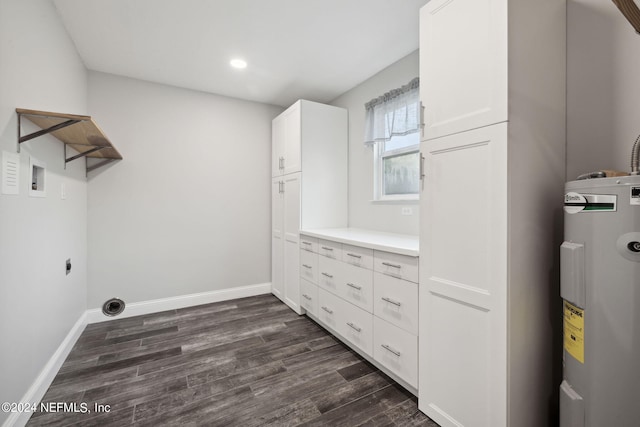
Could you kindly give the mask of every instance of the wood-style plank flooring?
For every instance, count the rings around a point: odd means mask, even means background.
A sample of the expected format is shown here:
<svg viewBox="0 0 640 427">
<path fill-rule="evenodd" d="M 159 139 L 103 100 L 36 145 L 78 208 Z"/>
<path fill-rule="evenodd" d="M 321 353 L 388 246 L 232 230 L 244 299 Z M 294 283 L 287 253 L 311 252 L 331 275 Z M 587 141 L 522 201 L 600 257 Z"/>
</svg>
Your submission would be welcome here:
<svg viewBox="0 0 640 427">
<path fill-rule="evenodd" d="M 104 426 L 108 425 L 235 426 L 438 426 L 417 409 L 416 398 L 305 316 L 299 316 L 271 295 L 258 296 L 88 325 L 69 355 L 43 399 L 56 405 L 76 403 L 78 412 L 88 408 L 88 413 L 70 412 L 59 406 L 60 412 L 35 412 L 29 421 L 28 426 Z M 109 405 L 111 411 L 104 413 L 94 412 L 94 404 Z"/>
</svg>

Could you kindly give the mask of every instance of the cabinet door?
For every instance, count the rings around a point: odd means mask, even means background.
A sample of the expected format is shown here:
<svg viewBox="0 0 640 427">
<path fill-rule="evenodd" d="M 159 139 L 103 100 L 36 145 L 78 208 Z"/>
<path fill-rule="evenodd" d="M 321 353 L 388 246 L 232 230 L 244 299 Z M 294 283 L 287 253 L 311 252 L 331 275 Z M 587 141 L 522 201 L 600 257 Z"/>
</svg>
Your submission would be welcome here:
<svg viewBox="0 0 640 427">
<path fill-rule="evenodd" d="M 299 235 L 300 213 L 300 173 L 289 175 L 283 177 L 284 197 L 284 224 L 283 228 L 284 234 L 284 285 L 285 291 L 284 301 L 288 305 L 295 311 L 301 314 L 300 301 L 300 247 Z"/>
<path fill-rule="evenodd" d="M 284 165 L 283 173 L 288 174 L 301 171 L 301 103 L 297 102 L 283 113 L 285 120 L 285 138 L 283 167 Z"/>
<path fill-rule="evenodd" d="M 431 0 L 420 11 L 420 91 L 425 123 L 423 140 L 434 138 L 501 122 L 507 121 L 507 0 Z"/>
<path fill-rule="evenodd" d="M 283 172 L 284 160 L 285 132 L 285 117 L 281 115 L 272 120 L 272 177 L 280 176 Z"/>
<path fill-rule="evenodd" d="M 272 271 L 272 293 L 280 299 L 284 301 L 284 261 L 283 254 L 284 248 L 283 211 L 284 201 L 283 184 L 282 180 L 275 177 L 272 181 Z"/>
<path fill-rule="evenodd" d="M 507 124 L 503 123 L 424 142 L 420 146 L 425 159 L 425 179 L 423 193 L 420 198 L 420 275 L 419 346 L 420 356 L 419 379 L 419 408 L 442 426 L 461 426 L 497 427 L 506 426 L 507 376 Z"/>
</svg>

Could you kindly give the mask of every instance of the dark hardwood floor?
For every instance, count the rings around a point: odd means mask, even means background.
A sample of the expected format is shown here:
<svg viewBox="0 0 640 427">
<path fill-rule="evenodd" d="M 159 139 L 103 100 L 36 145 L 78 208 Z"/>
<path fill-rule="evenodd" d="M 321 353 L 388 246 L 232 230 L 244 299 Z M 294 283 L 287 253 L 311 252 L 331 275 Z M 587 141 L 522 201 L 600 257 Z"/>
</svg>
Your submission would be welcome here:
<svg viewBox="0 0 640 427">
<path fill-rule="evenodd" d="M 43 399 L 59 412 L 35 412 L 29 422 L 30 426 L 89 426 L 122 425 L 153 426 L 157 425 L 190 426 L 208 425 L 217 426 L 288 426 L 303 425 L 326 426 L 438 426 L 417 409 L 416 398 L 305 316 L 299 316 L 270 294 L 88 325 L 66 360 Z M 109 406 L 109 412 L 95 412 L 95 404 Z"/>
</svg>

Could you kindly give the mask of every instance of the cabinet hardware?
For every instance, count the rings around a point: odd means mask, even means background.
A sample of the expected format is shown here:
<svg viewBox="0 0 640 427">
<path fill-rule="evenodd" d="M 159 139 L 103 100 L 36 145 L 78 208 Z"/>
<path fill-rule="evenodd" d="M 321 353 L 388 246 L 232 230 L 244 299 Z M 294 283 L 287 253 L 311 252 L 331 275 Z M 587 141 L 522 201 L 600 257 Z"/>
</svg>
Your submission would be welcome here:
<svg viewBox="0 0 640 427">
<path fill-rule="evenodd" d="M 401 303 L 393 300 L 387 297 L 382 297 L 381 299 L 385 301 L 398 307 L 402 306 L 401 305 Z"/>
<path fill-rule="evenodd" d="M 346 324 L 353 329 L 358 332 L 360 332 L 363 330 L 359 327 L 358 327 L 352 323 L 351 322 L 347 322 Z"/>
<path fill-rule="evenodd" d="M 301 295 L 306 299 L 309 300 L 313 299 L 312 298 L 306 294 Z"/>
<path fill-rule="evenodd" d="M 424 116 L 425 108 L 421 101 L 420 104 L 420 122 L 421 134 L 423 138 L 424 136 L 425 120 Z"/>
<path fill-rule="evenodd" d="M 399 351 L 395 350 L 388 345 L 387 344 L 383 344 L 380 346 L 390 352 L 399 357 L 401 356 L 401 353 Z"/>
<path fill-rule="evenodd" d="M 320 307 L 326 312 L 330 314 L 333 314 L 333 310 L 331 310 L 325 306 Z"/>
<path fill-rule="evenodd" d="M 423 156 L 421 152 L 420 155 L 420 160 L 419 175 L 419 179 L 422 180 L 424 179 L 425 175 L 425 170 L 424 165 L 425 159 L 424 154 Z"/>
<path fill-rule="evenodd" d="M 333 278 L 333 275 L 327 274 L 329 273 L 322 272 L 321 274 L 326 277 L 331 278 Z"/>
<path fill-rule="evenodd" d="M 329 247 L 323 246 L 321 248 L 328 251 L 333 251 L 334 249 Z"/>
<path fill-rule="evenodd" d="M 279 160 L 279 169 L 284 169 L 284 157 L 280 157 Z"/>
<path fill-rule="evenodd" d="M 352 283 L 347 283 L 346 285 L 350 287 L 360 291 L 361 289 L 362 291 L 362 287 L 354 284 Z"/>
<path fill-rule="evenodd" d="M 360 255 L 349 253 L 347 253 L 347 255 L 354 258 L 358 258 L 359 259 L 363 257 Z"/>
<path fill-rule="evenodd" d="M 312 266 L 304 264 L 302 266 L 308 269 L 311 269 L 312 267 Z"/>
<path fill-rule="evenodd" d="M 388 263 L 386 262 L 381 262 L 383 263 L 381 264 L 386 266 L 400 269 L 401 267 L 401 265 Z"/>
<path fill-rule="evenodd" d="M 302 244 L 307 245 L 312 245 L 312 244 L 311 242 L 303 241 Z"/>
</svg>

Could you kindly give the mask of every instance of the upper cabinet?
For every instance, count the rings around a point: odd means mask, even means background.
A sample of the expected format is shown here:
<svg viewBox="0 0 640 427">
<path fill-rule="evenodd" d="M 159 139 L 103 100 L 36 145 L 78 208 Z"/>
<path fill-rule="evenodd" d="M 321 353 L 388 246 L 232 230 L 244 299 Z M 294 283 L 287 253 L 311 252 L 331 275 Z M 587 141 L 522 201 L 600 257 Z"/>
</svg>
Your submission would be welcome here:
<svg viewBox="0 0 640 427">
<path fill-rule="evenodd" d="M 273 177 L 301 171 L 301 113 L 302 101 L 298 101 L 276 118 L 273 122 L 272 135 L 273 139 L 272 154 L 272 175 Z"/>
<path fill-rule="evenodd" d="M 421 9 L 420 48 L 421 101 L 424 109 L 424 124 L 422 141 L 502 122 L 507 120 L 507 0 L 432 0 Z"/>
</svg>

